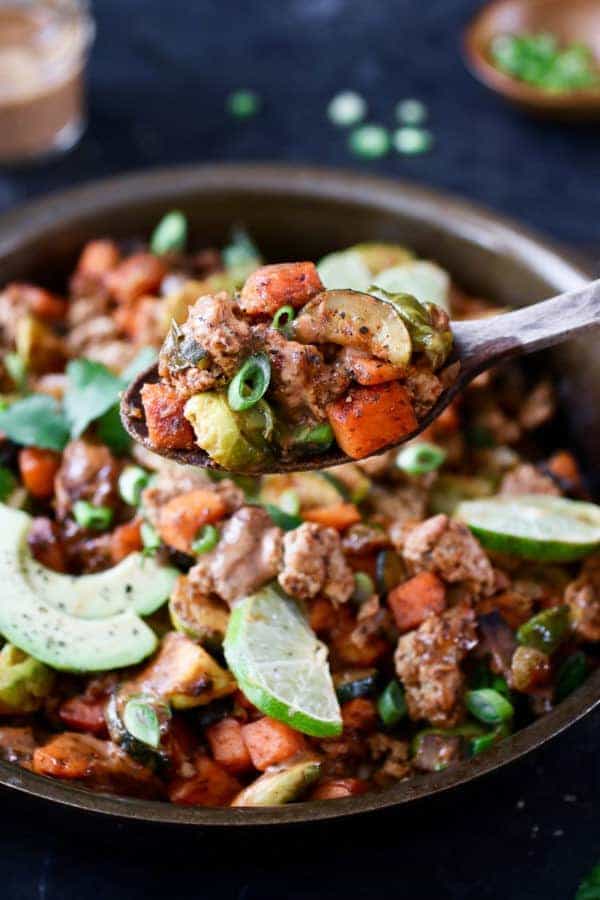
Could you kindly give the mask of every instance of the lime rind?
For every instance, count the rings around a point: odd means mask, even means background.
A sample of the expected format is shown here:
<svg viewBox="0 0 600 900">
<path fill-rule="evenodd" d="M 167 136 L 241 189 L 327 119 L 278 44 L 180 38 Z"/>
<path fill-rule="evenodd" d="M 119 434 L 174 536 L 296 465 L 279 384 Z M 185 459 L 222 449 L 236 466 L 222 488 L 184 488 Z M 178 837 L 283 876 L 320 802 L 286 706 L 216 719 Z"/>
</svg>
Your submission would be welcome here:
<svg viewBox="0 0 600 900">
<path fill-rule="evenodd" d="M 565 562 L 574 561 L 592 553 L 600 546 L 600 507 L 594 504 L 562 498 L 543 495 L 523 495 L 516 497 L 498 497 L 459 503 L 455 516 L 465 522 L 487 549 L 535 561 L 548 562 Z"/>
<path fill-rule="evenodd" d="M 327 662 L 327 647 L 316 638 L 293 601 L 284 597 L 270 586 L 239 602 L 232 611 L 224 643 L 225 658 L 241 689 L 251 702 L 264 713 L 304 733 L 318 737 L 336 736 L 342 732 L 341 714 Z"/>
</svg>

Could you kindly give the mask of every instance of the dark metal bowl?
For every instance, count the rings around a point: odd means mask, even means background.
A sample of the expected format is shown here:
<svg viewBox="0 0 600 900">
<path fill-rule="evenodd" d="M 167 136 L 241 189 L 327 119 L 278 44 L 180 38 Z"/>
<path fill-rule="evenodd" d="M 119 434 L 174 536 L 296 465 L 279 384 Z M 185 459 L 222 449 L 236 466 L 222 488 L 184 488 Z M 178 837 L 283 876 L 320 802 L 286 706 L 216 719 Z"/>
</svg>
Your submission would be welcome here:
<svg viewBox="0 0 600 900">
<path fill-rule="evenodd" d="M 147 233 L 165 211 L 176 206 L 189 216 L 193 242 L 223 244 L 233 223 L 244 223 L 269 261 L 318 257 L 325 252 L 369 239 L 403 242 L 446 266 L 465 289 L 507 305 L 522 305 L 581 285 L 592 274 L 567 252 L 556 249 L 520 227 L 460 201 L 398 182 L 322 170 L 274 166 L 214 166 L 164 170 L 118 178 L 49 197 L 0 219 L 0 285 L 10 279 L 27 279 L 59 285 L 88 237 L 107 235 L 124 238 Z M 0 784 L 78 809 L 147 822 L 223 828 L 320 821 L 396 806 L 448 790 L 513 761 L 550 739 L 597 706 L 600 698 L 600 670 L 558 708 L 479 757 L 436 774 L 420 776 L 384 791 L 346 799 L 259 809 L 225 809 L 191 808 L 92 793 L 0 762 Z M 589 465 L 600 456 L 600 357 L 593 343 L 581 341 L 547 354 L 542 362 L 552 368 L 561 394 L 569 444 L 575 445 Z"/>
</svg>

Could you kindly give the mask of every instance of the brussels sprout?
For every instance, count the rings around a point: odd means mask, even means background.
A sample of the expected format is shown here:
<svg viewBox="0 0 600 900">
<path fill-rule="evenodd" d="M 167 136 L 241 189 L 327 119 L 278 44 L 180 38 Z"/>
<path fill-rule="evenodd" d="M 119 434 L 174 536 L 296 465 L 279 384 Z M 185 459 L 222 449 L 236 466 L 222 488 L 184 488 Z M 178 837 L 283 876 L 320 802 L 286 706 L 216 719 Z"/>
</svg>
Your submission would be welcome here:
<svg viewBox="0 0 600 900">
<path fill-rule="evenodd" d="M 442 326 L 437 324 L 437 317 L 441 316 L 447 319 L 436 304 L 428 303 L 422 303 L 410 294 L 400 293 L 390 293 L 383 289 L 376 286 L 371 289 L 374 295 L 390 303 L 399 314 L 408 330 L 414 350 L 422 352 L 426 357 L 434 370 L 442 366 L 452 350 L 453 342 L 452 333 L 448 325 Z"/>
<path fill-rule="evenodd" d="M 211 458 L 225 469 L 235 471 L 251 471 L 253 467 L 261 465 L 270 452 L 265 439 L 270 424 L 266 404 L 255 407 L 243 413 L 235 413 L 230 409 L 225 395 L 217 392 L 203 392 L 190 398 L 185 407 L 184 413 L 194 429 L 197 443 Z"/>
<path fill-rule="evenodd" d="M 339 488 L 325 478 L 321 472 L 307 472 L 301 473 L 268 475 L 263 477 L 259 497 L 260 502 L 282 508 L 287 512 L 293 511 L 284 507 L 285 495 L 292 490 L 299 500 L 300 509 L 304 510 L 316 507 L 339 504 L 344 498 Z"/>
<path fill-rule="evenodd" d="M 188 280 L 182 286 L 167 294 L 163 301 L 162 318 L 164 333 L 168 331 L 172 320 L 180 324 L 186 321 L 189 309 L 200 297 L 217 293 L 223 291 L 233 294 L 242 286 L 245 278 L 230 272 L 226 271 L 214 273 L 203 280 Z"/>
<path fill-rule="evenodd" d="M 459 503 L 464 500 L 477 499 L 492 496 L 495 491 L 493 482 L 486 478 L 474 476 L 447 474 L 440 474 L 430 490 L 429 503 L 430 511 L 435 514 L 444 513 L 451 516 Z"/>
<path fill-rule="evenodd" d="M 42 663 L 26 654 L 13 645 L 6 643 L 0 652 L 0 713 L 6 714 L 13 713 L 30 713 L 39 709 L 44 698 L 50 694 L 54 680 L 54 673 Z"/>
<path fill-rule="evenodd" d="M 216 648 L 222 644 L 229 619 L 229 611 L 224 605 L 207 597 L 202 596 L 190 586 L 189 581 L 185 576 L 181 576 L 178 580 L 169 602 L 169 612 L 173 626 L 179 631 L 203 645 Z"/>
<path fill-rule="evenodd" d="M 319 777 L 321 764 L 318 760 L 310 758 L 285 764 L 264 774 L 238 794 L 230 804 L 235 807 L 253 807 L 282 805 L 299 799 L 302 795 Z"/>
<path fill-rule="evenodd" d="M 437 265 L 428 261 L 420 260 L 415 260 L 387 268 L 380 272 L 374 280 L 378 287 L 391 294 L 409 294 L 422 303 L 434 303 L 449 312 L 450 279 L 447 273 Z"/>
<path fill-rule="evenodd" d="M 34 316 L 26 315 L 19 318 L 16 325 L 15 343 L 18 356 L 26 371 L 38 375 L 63 369 L 66 354 L 63 342 L 50 328 Z"/>
<path fill-rule="evenodd" d="M 410 362 L 412 347 L 411 338 L 405 320 L 405 316 L 396 304 L 361 292 L 349 290 L 331 290 L 322 293 L 305 305 L 300 314 L 290 326 L 292 337 L 303 343 L 332 343 L 354 348 L 386 360 L 395 366 L 404 367 Z M 433 334 L 431 325 L 428 333 Z"/>
<path fill-rule="evenodd" d="M 401 245 L 389 243 L 366 242 L 352 246 L 350 250 L 359 254 L 362 260 L 369 270 L 371 275 L 375 276 L 384 270 L 410 262 L 414 259 L 414 254 L 407 248 Z"/>
</svg>

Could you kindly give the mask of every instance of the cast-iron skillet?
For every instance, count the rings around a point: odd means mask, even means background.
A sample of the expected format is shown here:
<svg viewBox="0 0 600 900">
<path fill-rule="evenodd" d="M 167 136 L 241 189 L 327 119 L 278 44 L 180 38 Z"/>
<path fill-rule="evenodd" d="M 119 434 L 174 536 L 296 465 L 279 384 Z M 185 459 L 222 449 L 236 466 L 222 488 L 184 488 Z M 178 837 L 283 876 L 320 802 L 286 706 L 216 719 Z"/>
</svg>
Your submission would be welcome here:
<svg viewBox="0 0 600 900">
<path fill-rule="evenodd" d="M 268 261 L 317 258 L 325 252 L 363 241 L 378 240 L 401 242 L 448 268 L 466 290 L 514 307 L 578 287 L 592 275 L 566 252 L 557 250 L 520 227 L 464 203 L 403 183 L 323 170 L 266 165 L 193 167 L 155 171 L 117 178 L 54 195 L 9 214 L 0 220 L 0 285 L 13 278 L 60 286 L 86 240 L 98 236 L 128 237 L 147 234 L 166 209 L 180 208 L 190 220 L 192 245 L 224 244 L 232 224 L 245 224 Z M 555 710 L 482 755 L 439 773 L 419 776 L 385 791 L 346 799 L 259 809 L 215 809 L 188 807 L 96 794 L 27 772 L 0 761 L 0 784 L 72 807 L 146 822 L 223 827 L 312 822 L 400 805 L 455 787 L 516 759 L 550 739 L 596 706 L 600 696 L 599 670 Z M 552 367 L 562 397 L 570 444 L 576 446 L 588 466 L 600 457 L 600 357 L 593 342 L 577 342 L 545 355 L 544 364 Z"/>
</svg>

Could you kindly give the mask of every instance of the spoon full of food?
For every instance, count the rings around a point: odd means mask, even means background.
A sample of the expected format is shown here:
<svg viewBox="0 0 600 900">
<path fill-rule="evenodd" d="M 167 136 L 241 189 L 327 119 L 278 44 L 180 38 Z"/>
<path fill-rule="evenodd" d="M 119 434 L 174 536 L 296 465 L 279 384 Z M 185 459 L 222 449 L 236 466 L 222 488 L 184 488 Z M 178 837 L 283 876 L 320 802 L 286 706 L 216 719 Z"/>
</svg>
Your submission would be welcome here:
<svg viewBox="0 0 600 900">
<path fill-rule="evenodd" d="M 295 262 L 263 266 L 250 275 L 236 298 L 224 292 L 200 297 L 188 308 L 184 322 L 173 320 L 156 364 L 143 371 L 126 390 L 121 403 L 121 419 L 130 436 L 153 452 L 187 465 L 252 475 L 319 469 L 366 458 L 410 441 L 426 429 L 477 375 L 505 360 L 556 345 L 600 325 L 600 280 L 568 293 L 500 315 L 451 323 L 443 308 L 403 293 L 393 294 L 374 286 L 367 292 L 342 289 L 326 290 L 312 262 Z"/>
</svg>

